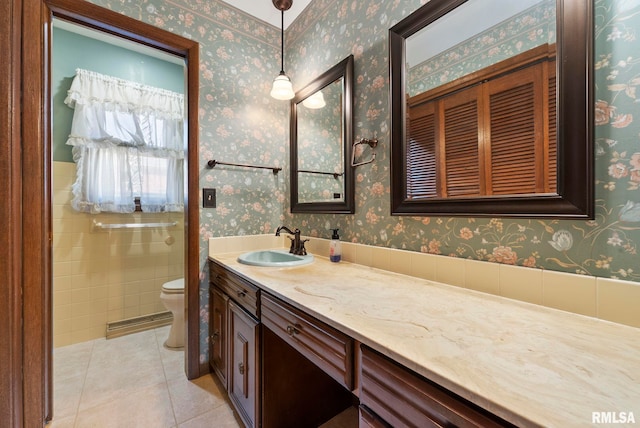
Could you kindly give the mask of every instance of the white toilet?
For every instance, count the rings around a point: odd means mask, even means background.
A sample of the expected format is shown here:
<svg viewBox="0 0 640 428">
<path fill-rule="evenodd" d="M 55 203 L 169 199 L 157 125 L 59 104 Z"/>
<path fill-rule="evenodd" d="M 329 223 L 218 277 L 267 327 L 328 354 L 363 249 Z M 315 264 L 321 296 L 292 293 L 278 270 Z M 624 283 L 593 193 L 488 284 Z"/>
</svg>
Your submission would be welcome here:
<svg viewBox="0 0 640 428">
<path fill-rule="evenodd" d="M 180 278 L 163 284 L 160 298 L 164 305 L 173 315 L 173 320 L 168 337 L 164 344 L 169 348 L 182 348 L 184 345 L 184 278 Z"/>
</svg>

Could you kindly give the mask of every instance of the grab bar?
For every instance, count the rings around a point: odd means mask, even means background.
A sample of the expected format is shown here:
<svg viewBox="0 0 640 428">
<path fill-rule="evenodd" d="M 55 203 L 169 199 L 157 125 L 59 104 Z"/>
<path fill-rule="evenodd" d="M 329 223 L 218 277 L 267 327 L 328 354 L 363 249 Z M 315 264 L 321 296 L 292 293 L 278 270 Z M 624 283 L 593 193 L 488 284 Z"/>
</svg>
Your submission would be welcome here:
<svg viewBox="0 0 640 428">
<path fill-rule="evenodd" d="M 172 227 L 177 225 L 177 221 L 169 222 L 145 223 L 106 223 L 98 222 L 94 220 L 93 223 L 93 227 L 99 229 L 121 229 L 144 228 Z"/>
<path fill-rule="evenodd" d="M 318 171 L 310 170 L 299 169 L 298 172 L 303 173 L 317 174 L 324 175 L 331 175 L 336 179 L 343 175 L 343 173 L 327 172 Z"/>
<path fill-rule="evenodd" d="M 242 164 L 223 162 L 215 160 L 210 160 L 207 162 L 207 166 L 212 169 L 217 165 L 222 165 L 242 167 L 260 169 L 267 169 L 272 170 L 273 174 L 276 174 L 283 169 L 279 167 L 262 166 L 246 164 Z"/>
</svg>

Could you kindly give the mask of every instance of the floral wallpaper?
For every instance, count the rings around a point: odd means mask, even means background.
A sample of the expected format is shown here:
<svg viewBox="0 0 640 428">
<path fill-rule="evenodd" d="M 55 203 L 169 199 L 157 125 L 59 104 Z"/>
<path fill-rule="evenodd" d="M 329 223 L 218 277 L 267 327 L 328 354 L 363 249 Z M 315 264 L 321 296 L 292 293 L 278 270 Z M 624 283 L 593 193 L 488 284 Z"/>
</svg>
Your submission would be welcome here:
<svg viewBox="0 0 640 428">
<path fill-rule="evenodd" d="M 416 95 L 516 55 L 546 43 L 554 44 L 556 40 L 555 25 L 555 0 L 547 0 L 533 6 L 522 12 L 515 15 L 507 21 L 502 22 L 484 31 L 471 39 L 465 41 L 418 64 L 412 65 L 409 70 L 407 85 L 410 96 Z"/>
<path fill-rule="evenodd" d="M 355 215 L 290 214 L 288 190 L 288 104 L 269 98 L 270 83 L 279 71 L 279 29 L 251 17 L 218 0 L 92 0 L 97 4 L 200 42 L 200 186 L 218 188 L 218 208 L 201 210 L 200 222 L 201 308 L 201 362 L 207 362 L 207 320 L 206 261 L 209 237 L 269 233 L 281 223 L 300 228 L 308 235 L 330 238 L 329 227 L 340 228 L 343 239 L 355 242 L 487 261 L 636 281 L 640 282 L 640 260 L 637 247 L 640 237 L 640 120 L 634 118 L 638 104 L 640 45 L 635 29 L 640 28 L 640 5 L 635 1 L 595 0 L 595 57 L 596 219 L 587 221 L 390 216 L 390 169 L 387 29 L 426 2 L 422 0 L 314 0 L 286 31 L 285 68 L 297 90 L 350 54 L 355 55 L 354 138 L 379 138 L 376 162 L 356 168 L 356 211 Z M 208 159 L 281 166 L 285 169 L 277 175 L 264 171 L 218 166 L 212 170 L 205 168 Z"/>
<path fill-rule="evenodd" d="M 348 241 L 486 261 L 635 281 L 640 281 L 640 266 L 637 245 L 640 240 L 640 122 L 633 117 L 640 99 L 635 90 L 640 84 L 638 71 L 640 44 L 635 29 L 640 28 L 640 4 L 629 1 L 595 1 L 595 36 L 596 162 L 596 218 L 592 221 L 484 218 L 416 217 L 390 217 L 390 188 L 387 29 L 425 2 L 415 1 L 382 1 L 354 2 L 335 0 L 315 0 L 289 30 L 288 58 L 289 72 L 294 82 L 307 79 L 350 53 L 355 54 L 355 137 L 379 138 L 376 162 L 356 169 L 356 214 L 349 216 L 327 215 L 294 215 L 291 222 L 313 236 L 330 237 L 329 227 L 339 227 Z M 522 17 L 522 22 L 532 22 L 540 15 Z"/>
<path fill-rule="evenodd" d="M 209 237 L 267 233 L 274 232 L 280 223 L 289 191 L 288 146 L 288 127 L 289 103 L 272 99 L 269 95 L 272 81 L 280 71 L 280 30 L 246 14 L 219 0 L 140 0 L 133 2 L 126 0 L 91 0 L 95 4 L 197 41 L 200 45 L 200 99 L 199 103 L 200 145 L 200 188 L 216 188 L 217 207 L 213 209 L 200 208 L 200 311 L 201 363 L 208 361 L 208 273 L 207 269 L 208 241 Z M 252 169 L 220 165 L 212 169 L 207 168 L 207 161 L 213 159 L 222 162 L 284 167 L 277 175 L 270 170 Z M 202 193 L 199 189 L 196 194 L 200 198 Z"/>
</svg>

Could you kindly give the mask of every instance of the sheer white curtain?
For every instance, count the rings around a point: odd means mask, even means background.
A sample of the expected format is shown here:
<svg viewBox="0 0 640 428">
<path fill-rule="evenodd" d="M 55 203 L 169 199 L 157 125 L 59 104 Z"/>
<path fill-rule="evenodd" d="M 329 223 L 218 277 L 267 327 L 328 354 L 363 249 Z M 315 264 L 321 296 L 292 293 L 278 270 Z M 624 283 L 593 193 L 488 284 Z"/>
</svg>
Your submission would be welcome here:
<svg viewBox="0 0 640 428">
<path fill-rule="evenodd" d="M 71 133 L 66 144 L 73 146 L 73 157 L 77 167 L 77 176 L 74 184 L 72 206 L 78 211 L 94 213 L 105 212 L 131 213 L 135 210 L 134 197 L 140 197 L 141 210 L 148 212 L 183 211 L 184 202 L 184 98 L 181 94 L 81 69 L 77 69 L 65 103 L 74 110 Z"/>
</svg>

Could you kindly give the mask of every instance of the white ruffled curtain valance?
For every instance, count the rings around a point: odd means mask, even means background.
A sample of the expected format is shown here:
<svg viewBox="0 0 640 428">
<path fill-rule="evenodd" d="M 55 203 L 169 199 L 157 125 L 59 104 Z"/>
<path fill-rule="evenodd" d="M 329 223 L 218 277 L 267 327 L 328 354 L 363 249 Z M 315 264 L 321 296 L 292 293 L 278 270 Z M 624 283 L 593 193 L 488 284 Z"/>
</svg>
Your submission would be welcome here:
<svg viewBox="0 0 640 428">
<path fill-rule="evenodd" d="M 84 70 L 78 68 L 65 102 L 74 112 L 71 132 L 66 144 L 73 146 L 73 154 L 77 167 L 77 178 L 73 188 L 72 206 L 79 211 L 95 213 L 104 211 L 126 213 L 135 211 L 134 197 L 139 197 L 144 212 L 183 211 L 184 115 L 184 96 L 178 93 Z"/>
</svg>

